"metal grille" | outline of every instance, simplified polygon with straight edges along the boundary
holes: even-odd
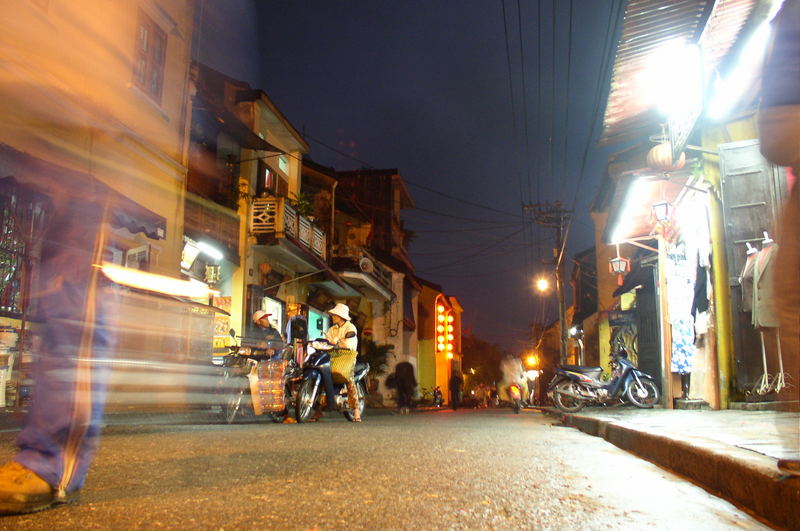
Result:
[[[301,216],[299,219],[299,233],[298,238],[302,243],[308,247],[312,246],[311,245],[311,237],[312,227],[310,221],[306,218]]]
[[[298,237],[298,216],[296,212],[292,207],[287,204],[284,204],[284,229],[286,234],[293,237]]]
[[[312,240],[312,244],[311,246],[313,251],[324,260],[326,258],[325,254],[326,246],[326,241],[325,234],[319,227],[315,226],[313,228]]]
[[[41,203],[23,194],[16,193],[16,187],[4,181],[4,189],[0,196],[0,311],[15,314],[22,314],[22,295],[26,257],[36,262],[37,257],[30,255],[42,233],[44,218],[44,211]]]

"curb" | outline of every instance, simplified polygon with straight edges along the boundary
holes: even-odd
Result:
[[[670,434],[649,432],[624,422],[564,413],[545,409],[546,414],[560,418],[565,425],[574,427],[585,433],[602,438],[620,448],[689,479],[718,496],[723,497],[774,525],[790,529],[800,529],[800,478],[783,478],[777,470],[776,459],[711,440],[687,436],[677,437]]]

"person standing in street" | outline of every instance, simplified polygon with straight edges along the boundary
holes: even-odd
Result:
[[[460,404],[461,400],[461,392],[463,384],[463,379],[460,374],[457,370],[453,370],[449,383],[451,403],[452,410],[457,410]]]
[[[402,415],[408,415],[410,412],[411,403],[417,384],[414,372],[414,368],[412,364],[406,361],[398,363],[395,368],[395,383],[397,391],[399,412]]]
[[[784,355],[787,366],[797,368],[800,363],[800,185],[797,181],[800,176],[800,0],[786,0],[773,23],[774,40],[768,57],[765,63],[762,78],[762,99],[759,114],[759,131],[762,153],[769,162],[790,168],[789,173],[794,175],[793,187],[783,209],[778,230],[777,240],[780,246],[776,257],[774,291]],[[779,459],[777,468],[785,474],[800,476],[800,459]],[[800,369],[793,375],[795,382],[800,381]]]

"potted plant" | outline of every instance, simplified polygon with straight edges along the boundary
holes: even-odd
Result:
[[[307,192],[300,192],[299,194],[291,193],[290,196],[290,204],[299,215],[308,218],[313,222],[313,216],[310,215],[313,211],[313,196]]]
[[[390,344],[385,344],[379,345],[374,341],[369,339],[364,342],[359,356],[362,361],[369,363],[370,368],[368,374],[368,392],[371,394],[377,391],[378,379],[388,372],[388,358],[390,355],[394,356],[393,352],[394,346]]]

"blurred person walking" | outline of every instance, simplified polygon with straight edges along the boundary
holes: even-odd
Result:
[[[449,381],[449,386],[451,402],[451,406],[453,410],[457,410],[460,404],[461,400],[461,391],[463,383],[463,379],[460,374],[457,370],[453,370],[451,377]]]
[[[113,358],[115,334],[110,325],[117,306],[117,290],[94,265],[102,262],[105,240],[103,222],[109,219],[108,203],[103,207],[102,188],[93,189],[81,188],[81,195],[53,194],[48,209],[49,219],[45,228],[38,283],[30,295],[38,312],[37,319],[42,325],[42,345],[34,360],[33,371],[35,386],[31,405],[17,440],[18,452],[14,459],[0,467],[0,514],[28,513],[75,500],[82,486],[98,445],[110,366],[101,360]]]
[[[415,377],[413,365],[407,361],[398,363],[395,368],[395,377],[394,381],[397,389],[398,403],[399,411],[401,415],[408,415],[410,412],[411,402],[417,386],[417,382]]]
[[[773,23],[774,39],[770,53],[765,63],[762,78],[762,100],[759,115],[759,130],[762,154],[773,163],[791,168],[790,172],[795,178],[788,200],[784,206],[779,225],[777,240],[780,246],[776,259],[774,293],[779,318],[784,358],[789,366],[797,368],[800,363],[800,186],[797,181],[800,171],[800,0],[786,0]],[[783,459],[778,461],[778,467],[783,473],[800,476],[800,459]],[[800,374],[792,374],[796,382],[800,382]]]

